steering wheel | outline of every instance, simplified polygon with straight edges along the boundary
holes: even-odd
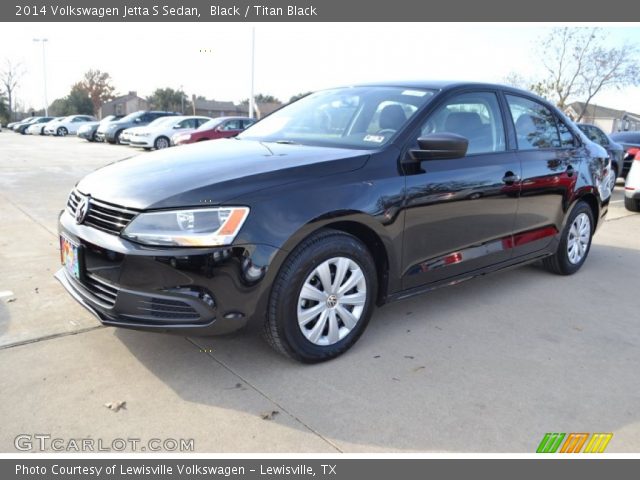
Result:
[[[384,128],[386,129],[382,129],[377,132],[377,135],[381,135],[394,134],[396,133],[396,130],[388,128]]]

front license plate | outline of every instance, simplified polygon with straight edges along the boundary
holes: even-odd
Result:
[[[80,254],[80,250],[79,246],[67,238],[61,235],[60,238],[61,261],[69,274],[79,280],[81,275]]]

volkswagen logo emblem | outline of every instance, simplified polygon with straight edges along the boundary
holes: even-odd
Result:
[[[332,295],[329,295],[326,301],[326,304],[327,308],[335,308],[338,303],[338,300],[336,295],[334,294],[330,294]]]
[[[90,198],[85,196],[81,196],[77,204],[75,212],[75,219],[77,224],[82,224],[86,218],[90,208]]]

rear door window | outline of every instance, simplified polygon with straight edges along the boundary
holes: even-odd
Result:
[[[523,97],[511,95],[506,95],[507,100],[516,131],[516,135],[519,149],[523,150],[557,148],[562,145],[560,135],[556,126],[555,118],[550,110],[542,104]]]

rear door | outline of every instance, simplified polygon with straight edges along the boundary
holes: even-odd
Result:
[[[516,214],[518,200],[520,167],[516,152],[508,148],[505,130],[505,113],[501,107],[497,91],[481,90],[457,94],[445,100],[427,119],[408,148],[417,148],[417,137],[432,133],[448,132],[462,135],[470,141],[466,157],[447,160],[430,160],[405,168],[406,182],[405,230],[403,248],[403,288],[407,289],[455,277],[491,265],[507,261],[511,255],[510,242]]]
[[[529,97],[507,94],[505,98],[509,108],[518,148],[518,154],[522,167],[522,174],[520,198],[514,233],[514,256],[527,255],[546,248],[561,228],[564,217],[564,207],[568,202],[577,178],[581,157],[581,144],[564,122],[555,116],[547,106]]]

